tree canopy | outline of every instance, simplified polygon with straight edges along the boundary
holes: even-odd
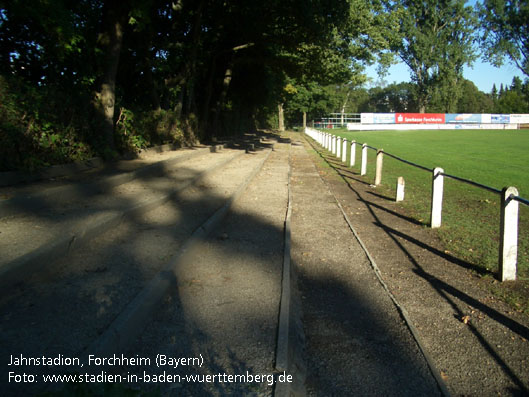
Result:
[[[465,0],[389,0],[386,4],[387,10],[396,16],[399,22],[396,33],[393,37],[391,48],[408,67],[411,73],[412,80],[417,86],[417,98],[419,110],[423,113],[434,95],[442,97],[447,111],[451,111],[451,104],[460,96],[459,83],[462,79],[463,66],[472,63],[476,58],[475,51],[473,47],[476,37],[477,20],[473,9],[465,5]]]
[[[126,150],[169,140],[190,141],[224,133],[231,134],[265,125],[276,116],[277,105],[291,95],[284,90],[288,83],[295,87],[298,93],[309,90],[314,98],[323,86],[359,80],[364,62],[372,62],[386,41],[377,29],[381,16],[378,0],[273,0],[264,2],[253,0],[177,0],[173,1],[155,0],[82,0],[34,1],[15,0],[0,3],[0,70],[2,103],[0,113],[12,115],[2,120],[2,146],[17,154],[9,164],[3,163],[2,168],[24,165],[26,152],[41,153],[32,160],[43,163],[61,161],[52,156],[62,151],[64,160],[68,159],[68,150],[74,144],[84,147],[76,153],[112,155],[117,150]],[[314,106],[311,98],[307,106]]]
[[[487,60],[498,66],[502,65],[506,56],[527,76],[529,76],[529,3],[525,0],[484,0],[480,8],[480,16],[482,24],[482,42]]]

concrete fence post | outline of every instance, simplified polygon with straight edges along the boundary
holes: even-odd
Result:
[[[500,228],[500,246],[499,257],[500,281],[516,280],[517,266],[518,227],[518,219],[519,203],[511,198],[511,195],[518,196],[518,190],[514,187],[507,187],[502,190],[501,203]]]
[[[376,164],[375,177],[375,181],[374,185],[377,186],[381,184],[382,175],[383,161],[383,149],[379,149],[378,151],[377,149]]]
[[[361,167],[361,176],[366,175],[367,171],[367,154],[368,148],[366,143],[365,142],[362,146],[362,150]]]
[[[442,212],[443,190],[444,178],[442,174],[445,171],[441,168],[438,167],[433,170],[432,177],[432,190],[431,213],[431,228],[437,228],[441,226],[442,218]]]
[[[344,137],[343,141],[342,150],[342,162],[346,163],[347,159],[347,141]]]
[[[352,168],[355,164],[356,160],[356,141],[354,140],[352,140],[351,145],[350,165]]]
[[[341,158],[341,151],[342,139],[341,137],[337,137],[337,144],[336,153],[336,157]]]
[[[398,202],[402,201],[404,200],[405,192],[405,181],[403,177],[398,177],[397,180],[396,193],[396,197],[395,201]]]
[[[332,147],[332,151],[333,155],[336,155],[336,149],[337,137],[333,135]]]

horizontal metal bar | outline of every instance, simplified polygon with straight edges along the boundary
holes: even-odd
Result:
[[[445,176],[448,178],[456,180],[477,187],[487,190],[494,193],[501,194],[502,192],[501,190],[485,185],[466,179],[452,175],[444,173],[441,173],[441,175]]]
[[[500,194],[503,192],[498,189],[485,185],[463,178],[454,175],[443,173],[440,174],[448,178],[456,180],[473,186],[487,190],[493,193]],[[384,155],[388,156],[404,163],[415,167],[429,172],[433,172],[433,169],[417,164],[401,158],[390,153],[383,151]],[[522,197],[518,196],[511,195],[510,198],[528,206],[529,206],[529,200]],[[355,141],[350,142],[363,147],[363,144],[359,142]],[[378,150],[377,148],[367,145],[365,146],[373,150]],[[348,142],[346,138],[342,138],[347,142]]]
[[[512,196],[508,197],[513,200],[517,201],[528,206],[529,206],[529,200],[526,199],[519,196],[510,195]]]
[[[402,162],[415,167],[432,173],[433,169],[417,164],[401,158],[392,154],[385,152],[384,151],[384,155],[386,155],[395,159]]]

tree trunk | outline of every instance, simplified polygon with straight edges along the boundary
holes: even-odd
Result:
[[[225,72],[223,81],[222,90],[220,94],[219,99],[216,106],[214,121],[213,123],[214,133],[218,134],[220,130],[219,122],[220,116],[224,109],[226,102],[227,95],[229,87],[231,82],[232,76],[232,70],[231,65],[227,67]]]
[[[346,97],[341,109],[341,124],[342,126],[345,124],[344,121],[344,117],[345,111],[348,101],[350,95],[350,91],[347,91]]]
[[[102,26],[97,42],[98,49],[102,51],[103,57],[99,72],[100,74],[100,81],[95,96],[96,108],[97,114],[100,120],[100,132],[107,147],[115,151],[114,130],[115,92],[116,79],[120,55],[123,36],[123,31],[126,21],[127,11],[120,0],[107,0],[103,5]]]
[[[303,130],[305,130],[307,126],[307,116],[306,112],[303,112]]]
[[[283,105],[284,104],[280,103],[278,105],[278,116],[279,124],[278,128],[280,132],[284,132],[285,131],[284,120],[284,114]]]

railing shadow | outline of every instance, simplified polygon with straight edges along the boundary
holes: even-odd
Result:
[[[466,269],[474,271],[482,275],[492,275],[492,272],[448,254],[407,234],[393,228],[380,219],[374,209],[380,210],[414,224],[423,225],[380,204],[375,203],[365,198],[362,192],[354,187],[350,182],[356,178],[349,178],[343,175],[331,162],[327,162],[342,178],[352,192],[356,194],[358,201],[364,204],[373,220],[373,224],[386,234],[398,248],[407,257],[414,267],[413,271],[419,277],[425,280],[452,308],[456,314],[459,319],[465,315],[454,300],[458,299],[484,313],[498,323],[525,339],[529,338],[529,328],[506,316],[495,309],[483,303],[451,285],[428,273],[414,256],[398,239],[403,239],[430,252],[440,258]],[[518,388],[512,390],[513,395],[528,395],[529,390],[519,377],[478,329],[469,323],[470,331],[491,357]]]

